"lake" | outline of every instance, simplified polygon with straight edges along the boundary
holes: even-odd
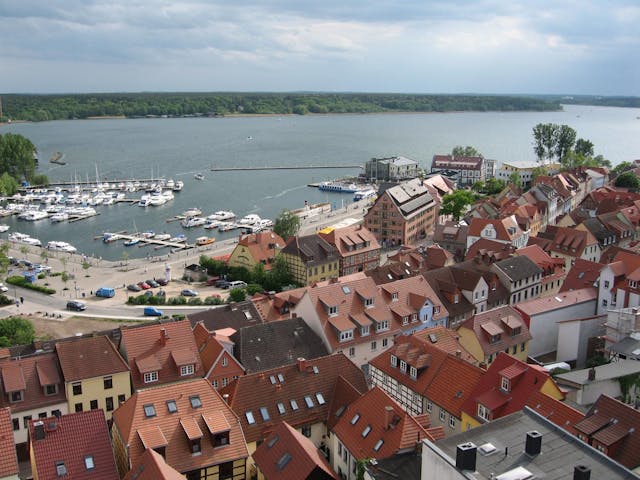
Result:
[[[38,147],[41,171],[52,180],[95,180],[97,171],[100,180],[119,178],[170,178],[184,180],[185,186],[172,202],[159,207],[142,208],[125,204],[97,207],[101,215],[72,224],[50,224],[48,220],[25,222],[15,218],[5,219],[12,229],[35,236],[45,243],[51,240],[67,240],[87,254],[115,260],[120,258],[125,248],[120,244],[105,245],[93,239],[106,231],[152,229],[157,232],[188,233],[190,242],[207,231],[200,229],[183,230],[178,223],[165,223],[166,219],[192,207],[200,207],[206,215],[218,210],[232,210],[240,217],[251,213],[274,219],[282,210],[302,207],[305,200],[311,203],[329,201],[338,207],[351,201],[352,195],[319,192],[306,184],[357,174],[359,169],[286,170],[230,172],[210,172],[212,166],[344,165],[363,164],[372,157],[404,155],[429,168],[433,154],[448,154],[455,145],[472,145],[486,157],[501,162],[534,161],[532,128],[539,123],[567,124],[576,130],[579,138],[590,139],[594,144],[596,154],[601,154],[615,164],[640,158],[640,109],[581,106],[565,106],[561,112],[482,112],[411,114],[298,116],[60,121],[37,123],[13,124],[0,127],[0,133],[21,133]],[[132,247],[126,250],[130,257],[143,257],[154,250]],[[64,152],[64,166],[49,163],[48,159],[57,151]],[[235,236],[239,232],[217,233],[218,240]],[[193,179],[196,172],[204,173],[204,181]]]

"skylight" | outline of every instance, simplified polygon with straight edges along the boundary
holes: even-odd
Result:
[[[304,399],[306,404],[308,408],[312,408],[315,406],[311,397],[312,396],[305,396]]]
[[[316,398],[319,405],[322,405],[326,403],[326,402],[322,394],[323,393],[318,392],[317,394],[316,392]]]
[[[285,380],[283,374],[278,372],[277,377],[280,382],[280,383],[284,383]]]
[[[315,365],[312,367],[313,369],[314,374],[319,374],[319,368]]]
[[[282,402],[278,402],[277,405],[278,410],[280,414],[285,414],[286,411],[285,408],[284,404]]]
[[[253,414],[252,411],[247,411],[245,414],[247,421],[250,425],[255,424],[256,422]]]
[[[278,460],[277,465],[278,470],[280,470],[284,469],[287,464],[288,464],[292,457],[289,453],[284,453],[280,459]]]
[[[84,461],[86,469],[89,470],[93,469],[95,467],[94,460],[93,456],[89,455],[84,457]]]
[[[168,409],[169,413],[176,413],[178,410],[177,405],[175,400],[167,400],[166,404]]]
[[[382,446],[384,442],[383,438],[382,440],[381,438],[374,446],[373,448],[375,452],[379,451]]]
[[[260,412],[262,417],[264,421],[268,421],[270,420],[270,416],[266,407],[260,407]]]
[[[274,375],[270,375],[269,379],[270,379],[271,384],[276,384],[276,379]]]
[[[299,408],[297,403],[296,400],[292,399],[290,402],[292,410],[298,410],[298,408]]]
[[[343,293],[345,294],[349,294],[351,293],[350,289],[347,285],[343,285],[345,286],[342,286]]]
[[[267,444],[268,448],[271,448],[278,442],[279,438],[279,437],[276,433],[274,436],[267,441]]]
[[[189,397],[190,399],[191,405],[193,409],[202,407],[202,403],[200,399],[199,395],[194,395]]]
[[[339,407],[335,414],[337,416],[335,417],[340,417],[344,412],[347,406],[343,405]]]
[[[358,421],[360,417],[360,414],[358,413],[356,413],[353,417],[350,422],[353,425],[355,425]]]
[[[147,404],[143,406],[146,418],[156,417],[156,412],[154,404]]]
[[[67,469],[64,462],[62,461],[56,461],[55,466],[56,464],[56,470],[57,476],[61,477],[67,475]]]
[[[362,433],[362,437],[365,438],[370,432],[372,428],[371,425],[367,425],[363,431]]]

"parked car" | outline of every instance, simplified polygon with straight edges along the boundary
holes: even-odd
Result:
[[[148,290],[144,292],[143,296],[147,298],[154,296],[154,295],[153,291],[149,290]]]
[[[189,297],[193,297],[198,296],[198,292],[194,290],[190,289],[183,289],[181,292],[181,296]]]
[[[102,297],[111,298],[115,296],[115,289],[110,287],[101,287],[96,290],[95,295],[99,297]]]
[[[130,284],[126,286],[127,290],[134,292],[138,292],[142,290],[138,285],[134,284]]]
[[[231,289],[241,288],[245,288],[247,287],[247,283],[243,281],[230,281],[229,284],[228,288]]]
[[[151,288],[150,285],[145,282],[139,282],[137,285],[143,290],[147,290]]]
[[[169,283],[166,279],[162,278],[160,278],[155,281],[161,286],[165,286]]]
[[[160,285],[157,281],[152,279],[150,279],[143,281],[146,283],[152,288],[156,288],[160,286]]]
[[[2,283],[0,283],[0,292],[7,292],[9,290],[8,287],[7,287]]]
[[[36,270],[38,272],[49,272],[53,269],[51,267],[47,265],[37,264],[33,264],[32,267],[32,269]]]
[[[222,288],[225,289],[229,288],[230,283],[228,280],[224,279],[220,279],[216,281],[215,280],[214,286],[218,288]]]
[[[166,297],[166,292],[163,290],[161,289],[157,291],[156,294],[157,297]]]
[[[162,316],[163,314],[162,310],[160,310],[154,307],[145,307],[144,310],[144,315],[147,316]]]
[[[86,310],[86,304],[82,302],[78,301],[70,301],[66,303],[66,308],[67,310],[76,311],[82,311]]]

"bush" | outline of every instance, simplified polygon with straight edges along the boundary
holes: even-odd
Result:
[[[246,294],[244,289],[237,288],[230,290],[229,297],[229,301],[240,302],[244,301],[246,297]]]
[[[21,317],[9,317],[0,321],[0,347],[7,347],[15,345],[29,344],[35,339],[35,331],[32,323],[28,320]]]
[[[250,284],[245,288],[247,295],[251,296],[257,293],[264,291],[264,289],[261,285],[257,284]]]
[[[24,277],[20,276],[7,277],[6,281],[7,283],[36,291],[47,294],[54,294],[56,293],[55,289],[50,288],[28,282]]]
[[[203,303],[202,299],[197,297],[193,297],[188,300],[188,305],[202,305]]]
[[[186,297],[181,296],[177,296],[179,297],[172,297],[168,299],[166,303],[169,305],[186,305],[187,301]]]
[[[220,305],[224,303],[222,299],[219,297],[209,296],[204,299],[204,304],[207,305]]]
[[[10,298],[3,294],[0,294],[0,305],[9,305],[14,303],[14,300]]]

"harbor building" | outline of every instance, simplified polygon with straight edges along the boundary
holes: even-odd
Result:
[[[419,163],[404,156],[394,156],[383,158],[373,158],[365,163],[365,174],[367,181],[377,182],[382,181],[398,181],[410,179],[417,177],[419,173]]]
[[[485,159],[479,156],[461,157],[457,157],[450,155],[434,155],[431,167],[431,173],[447,172],[449,178],[456,181],[459,186],[469,186],[477,182],[482,182],[486,181],[487,168]]]

